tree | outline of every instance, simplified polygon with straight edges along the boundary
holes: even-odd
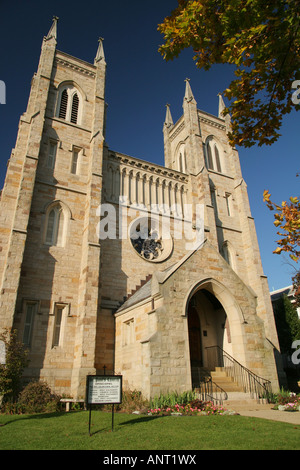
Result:
[[[230,83],[224,94],[232,103],[224,110],[224,116],[230,113],[232,130],[229,134],[231,144],[247,147],[254,145],[272,144],[278,139],[283,115],[290,113],[293,108],[300,109],[299,100],[292,101],[292,88],[300,86],[300,45],[300,0],[178,0],[178,7],[157,28],[164,36],[165,43],[158,49],[166,60],[176,58],[184,48],[193,48],[196,67],[208,70],[214,64],[234,64],[236,79]]]
[[[267,204],[267,207],[272,211],[276,209],[277,211],[274,216],[275,220],[274,225],[281,230],[276,233],[284,238],[282,238],[277,241],[278,246],[273,253],[279,254],[283,251],[288,252],[291,259],[297,262],[300,258],[300,200],[296,197],[290,197],[290,202],[283,201],[281,206],[275,203],[270,200],[271,195],[266,189],[264,192],[264,200]]]
[[[0,396],[3,395],[6,402],[7,400],[16,401],[20,389],[22,373],[28,364],[27,353],[22,343],[17,340],[17,330],[5,330],[0,336],[0,340],[4,342],[6,351],[6,364],[0,364]]]
[[[292,282],[293,280],[294,295],[296,303],[296,307],[300,307],[300,271],[298,271],[294,277],[293,275]]]
[[[295,307],[291,302],[287,295],[285,295],[273,303],[273,307],[275,320],[281,352],[289,354],[293,353],[292,345],[295,340],[300,340],[300,320],[297,311]]]
[[[266,189],[264,192],[264,200],[267,204],[267,206],[271,211],[276,210],[274,224],[280,231],[276,232],[281,237],[277,242],[278,247],[274,251],[275,254],[280,254],[283,252],[287,252],[293,261],[298,262],[300,258],[300,200],[296,197],[290,197],[290,202],[284,201],[282,202],[281,206],[271,201],[271,194]],[[296,301],[296,305],[300,307],[300,270],[293,276],[292,280],[294,289],[294,296]]]
[[[300,340],[300,321],[296,309],[287,296],[285,295],[273,303],[273,307],[275,320],[277,329],[281,352],[289,354],[293,353],[292,345],[295,340]]]

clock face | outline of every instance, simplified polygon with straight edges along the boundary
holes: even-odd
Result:
[[[130,229],[130,238],[132,246],[139,255],[147,261],[158,262],[165,260],[171,253],[173,245],[171,237],[161,237],[159,229],[159,223],[156,219],[149,221],[147,217],[143,217],[134,221]]]

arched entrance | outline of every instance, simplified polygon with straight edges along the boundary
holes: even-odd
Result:
[[[208,290],[204,288],[195,292],[190,299],[187,307],[189,342],[190,360],[192,380],[192,384],[195,386],[199,376],[205,375],[219,365],[218,352],[225,349],[230,355],[231,351],[231,340],[229,322],[225,311],[222,305],[215,295]]]
[[[247,352],[244,327],[245,323],[244,312],[231,291],[225,285],[214,279],[210,278],[205,278],[191,285],[186,294],[186,299],[184,303],[184,313],[187,319],[187,326],[189,326],[189,311],[194,308],[198,316],[200,336],[199,344],[201,349],[201,358],[202,364],[192,370],[194,364],[191,360],[191,351],[188,360],[187,366],[190,366],[192,384],[194,384],[193,376],[200,373],[204,375],[215,369],[216,366],[222,366],[223,356],[222,350],[228,354],[241,364],[244,364],[247,368]],[[189,329],[187,338],[188,344],[192,344],[192,329]],[[222,354],[215,354],[219,347]],[[246,291],[245,295],[246,300],[250,292]]]
[[[197,309],[191,300],[188,307],[188,320],[189,342],[190,360],[192,368],[197,367],[203,367],[203,356],[202,349],[201,332],[200,317],[199,317]]]

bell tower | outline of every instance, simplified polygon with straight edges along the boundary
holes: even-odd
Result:
[[[250,209],[246,184],[242,175],[238,151],[230,145],[227,135],[230,128],[230,116],[223,117],[223,111],[225,106],[222,96],[219,95],[218,117],[197,109],[197,103],[194,97],[189,80],[186,79],[185,94],[183,101],[183,114],[174,125],[169,104],[167,107],[166,116],[163,129],[165,156],[165,166],[189,175],[189,202],[192,206],[195,214],[196,204],[204,204],[204,216],[205,236],[230,265],[234,272],[257,293],[258,314],[264,320],[267,333],[273,344],[278,345],[277,335],[274,324],[272,308],[270,302],[265,300],[269,295],[268,283],[262,267],[254,222]]]
[[[0,222],[1,226],[0,253],[0,289],[1,327],[6,328],[11,328],[13,324],[21,272],[21,268],[28,231],[29,218],[42,140],[48,98],[50,91],[50,83],[56,48],[57,38],[57,17],[54,17],[52,25],[48,34],[43,40],[40,58],[37,73],[33,76],[30,94],[26,112],[20,118],[18,135],[15,147],[8,162],[8,170],[1,196]]]
[[[107,150],[105,142],[105,87],[106,65],[102,38],[100,38],[93,65],[57,50],[57,17],[54,17],[49,33],[43,40],[38,69],[33,78],[27,110],[21,117],[16,145],[11,155],[7,175],[1,197],[0,282],[0,303],[1,309],[0,328],[17,328],[21,340],[29,349],[30,368],[27,372],[29,377],[42,378],[60,394],[68,393],[75,397],[84,395],[86,375],[94,372],[96,329],[100,298],[99,285],[100,257],[101,249],[96,230],[98,221],[97,212],[102,196],[102,176],[103,156]]]

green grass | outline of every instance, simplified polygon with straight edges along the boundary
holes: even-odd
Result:
[[[264,450],[298,450],[300,446],[300,426],[262,419],[237,416],[183,416],[179,417],[169,416],[156,417],[118,413],[114,414],[114,432],[111,431],[111,413],[107,413],[93,410],[92,415],[91,437],[88,432],[89,413],[84,411],[65,413],[29,415],[0,415],[0,450],[179,450]]]

